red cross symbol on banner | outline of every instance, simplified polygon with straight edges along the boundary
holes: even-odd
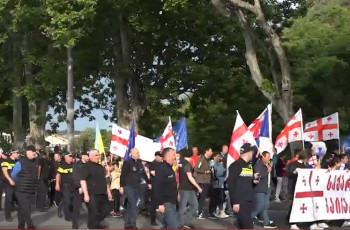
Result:
[[[117,131],[119,132],[117,133],[122,134],[122,131],[120,130]]]
[[[318,184],[320,180],[319,181],[319,176],[317,176],[316,183],[317,186]]]
[[[335,133],[329,132],[328,135],[330,137],[332,137],[334,134]]]
[[[306,185],[306,180],[304,176],[302,181],[304,184],[305,187]]]
[[[316,204],[315,206],[316,212],[318,212],[319,207],[317,203]]]
[[[332,117],[330,116],[328,117],[327,118],[327,119],[329,123],[332,119]]]
[[[301,207],[300,208],[300,209],[304,215],[305,211],[305,210],[307,210],[307,208],[304,203],[303,203]]]
[[[324,192],[322,191],[311,191],[311,183],[312,179],[313,171],[310,171],[309,181],[310,187],[310,191],[300,192],[296,192],[295,197],[296,198],[309,198],[322,197],[324,196]],[[303,181],[303,183],[306,184],[306,181],[304,176]]]

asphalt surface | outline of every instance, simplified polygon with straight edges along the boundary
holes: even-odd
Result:
[[[72,225],[71,222],[65,221],[64,218],[57,218],[57,209],[55,206],[51,206],[47,212],[43,212],[33,211],[32,217],[35,225],[37,229],[71,229]],[[285,229],[290,227],[285,220],[290,202],[286,201],[285,202],[279,203],[271,202],[270,209],[270,217],[275,223],[279,229]],[[199,220],[195,219],[194,223],[194,227],[198,229],[230,229],[234,228],[234,223],[233,225],[234,217],[227,217],[229,218],[215,220],[207,219],[203,220]],[[0,211],[0,229],[17,229],[17,211],[12,212],[13,222],[6,222],[4,215],[4,211]],[[149,217],[143,215],[139,215],[137,221],[137,227],[144,229],[159,229],[161,226],[161,215],[158,216],[157,221],[159,225],[158,227],[154,227],[150,225]],[[110,229],[124,229],[124,222],[123,218],[109,217],[105,219],[105,223],[109,226]],[[79,229],[86,229],[87,212],[85,207],[83,207],[79,223]],[[264,227],[256,225],[255,228],[258,229]]]
[[[62,218],[57,218],[57,208],[53,206],[48,209],[48,212],[43,212],[33,211],[32,218],[37,229],[71,229],[72,225],[71,222],[66,221]],[[289,229],[290,225],[286,221],[286,216],[290,205],[290,201],[282,201],[282,203],[278,203],[271,201],[269,213],[271,220],[277,225],[278,229]],[[235,229],[234,224],[234,217],[229,217],[224,219],[212,220],[211,219],[199,220],[195,219],[194,226],[197,229]],[[157,220],[159,226],[155,227],[150,225],[149,217],[142,215],[138,215],[137,223],[137,227],[141,229],[159,229],[161,226],[161,215],[158,215]],[[17,229],[17,211],[12,212],[13,222],[6,222],[4,215],[4,211],[0,211],[0,229]],[[114,217],[109,217],[105,219],[105,224],[109,225],[109,229],[124,229],[124,221],[122,217],[118,218]],[[79,227],[81,229],[87,229],[86,223],[87,217],[87,212],[85,206],[84,206],[80,216]],[[350,228],[340,228],[335,226],[339,223],[328,223],[331,229],[350,229]],[[310,224],[306,223],[299,225],[300,228],[304,229],[308,229]],[[255,229],[263,229],[263,226],[259,225],[255,225]],[[2,207],[4,207],[3,203]]]

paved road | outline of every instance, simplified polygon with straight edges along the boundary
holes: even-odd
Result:
[[[71,222],[64,221],[64,218],[58,218],[56,214],[56,207],[51,207],[46,213],[33,211],[33,220],[38,229],[71,229]],[[289,202],[284,202],[280,204],[272,202],[270,208],[270,215],[271,219],[275,221],[279,228],[285,229],[290,227],[285,223],[285,219],[289,205]],[[207,220],[195,220],[194,224],[196,228],[201,229],[228,229],[233,228],[233,218],[230,217],[225,219],[213,220],[205,219]],[[0,213],[0,229],[15,229],[17,226],[17,213],[13,212],[14,221],[10,223],[4,220],[4,214],[2,210]],[[109,217],[104,220],[109,224],[109,228],[116,229],[123,229],[124,225],[123,218],[115,218]],[[147,217],[140,215],[137,221],[137,227],[145,229],[156,229],[161,227],[151,227]],[[80,223],[80,229],[86,229],[86,219],[87,215],[86,211],[83,211],[81,216]],[[263,228],[260,226],[256,226],[256,228]],[[160,223],[160,218],[158,218],[158,223]]]

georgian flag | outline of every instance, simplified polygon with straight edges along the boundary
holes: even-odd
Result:
[[[170,117],[169,116],[169,121],[167,126],[164,131],[159,141],[161,145],[161,147],[160,151],[161,151],[166,148],[174,148],[172,149],[176,150],[175,141],[173,132],[172,125]]]
[[[121,157],[124,157],[128,146],[130,131],[123,128],[115,124],[112,124],[112,136],[111,140],[110,151],[111,153]]]
[[[339,139],[339,123],[338,112],[335,113],[330,115],[326,117],[310,122],[305,125],[305,129],[304,136],[305,141],[321,141],[326,140]]]
[[[240,158],[240,154],[239,152],[242,145],[246,143],[250,143],[252,145],[256,145],[256,142],[251,131],[248,130],[248,128],[241,117],[238,111],[237,110],[237,115],[235,125],[232,133],[227,160],[227,168],[235,161]]]
[[[275,146],[277,153],[278,154],[284,150],[287,147],[288,143],[294,142],[297,141],[301,141],[303,137],[302,136],[302,112],[300,108],[298,111],[287,124],[285,127],[277,137],[276,139]]]

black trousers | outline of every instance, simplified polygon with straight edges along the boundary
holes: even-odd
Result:
[[[105,227],[100,224],[109,213],[109,205],[108,198],[106,194],[102,194],[100,195],[90,195],[90,200],[88,206],[88,214],[87,227],[90,229],[101,229]]]
[[[120,208],[120,201],[121,197],[120,193],[118,189],[114,189],[112,190],[111,190],[113,198],[113,211],[118,212],[119,212]]]
[[[62,194],[61,191],[56,191],[55,188],[56,181],[55,180],[51,180],[50,183],[50,191],[49,193],[50,205],[52,205],[54,201],[58,207],[59,206],[62,198]]]
[[[202,189],[202,193],[199,194],[198,201],[199,206],[198,208],[198,212],[199,214],[203,213],[204,209],[205,201],[208,195],[209,190],[210,186],[210,184],[204,183],[200,183],[199,185]]]
[[[61,186],[61,190],[63,197],[63,198],[60,204],[60,207],[62,207],[64,214],[66,220],[71,220],[72,216],[73,208],[73,199],[75,191],[74,190],[73,186],[69,184],[64,184]]]
[[[72,228],[78,228],[79,222],[80,211],[83,201],[83,195],[76,191],[73,195],[73,202],[72,219]]]
[[[11,213],[13,209],[14,193],[14,187],[7,183],[5,186],[5,210],[4,208],[5,214],[5,218],[7,219],[11,218]]]
[[[5,185],[5,181],[4,180],[0,178],[0,195],[1,193],[0,200],[0,209],[2,209],[2,195],[4,191]]]
[[[215,213],[217,207],[223,204],[224,198],[223,188],[213,188],[211,191],[210,197],[209,208],[209,213],[210,215]]]
[[[31,213],[32,213],[31,209],[31,205],[32,201],[34,198],[35,197],[34,194],[26,193],[15,191],[15,193],[18,203],[18,229],[22,229],[25,228],[25,224],[27,224],[27,228],[32,229],[36,228],[35,227],[31,218]]]
[[[158,207],[156,200],[156,195],[154,189],[153,189],[151,191],[151,197],[150,212],[150,218],[151,222],[155,222],[156,220],[156,211]],[[152,187],[153,188],[153,185]]]
[[[37,208],[40,209],[44,209],[45,207],[46,197],[48,193],[48,181],[46,180],[39,180],[38,182],[37,199]]]
[[[247,201],[241,204],[240,203],[240,208],[238,213],[237,214],[238,229],[254,229],[253,220],[251,216],[252,211],[253,213],[253,209],[254,207],[253,202],[249,202]]]

